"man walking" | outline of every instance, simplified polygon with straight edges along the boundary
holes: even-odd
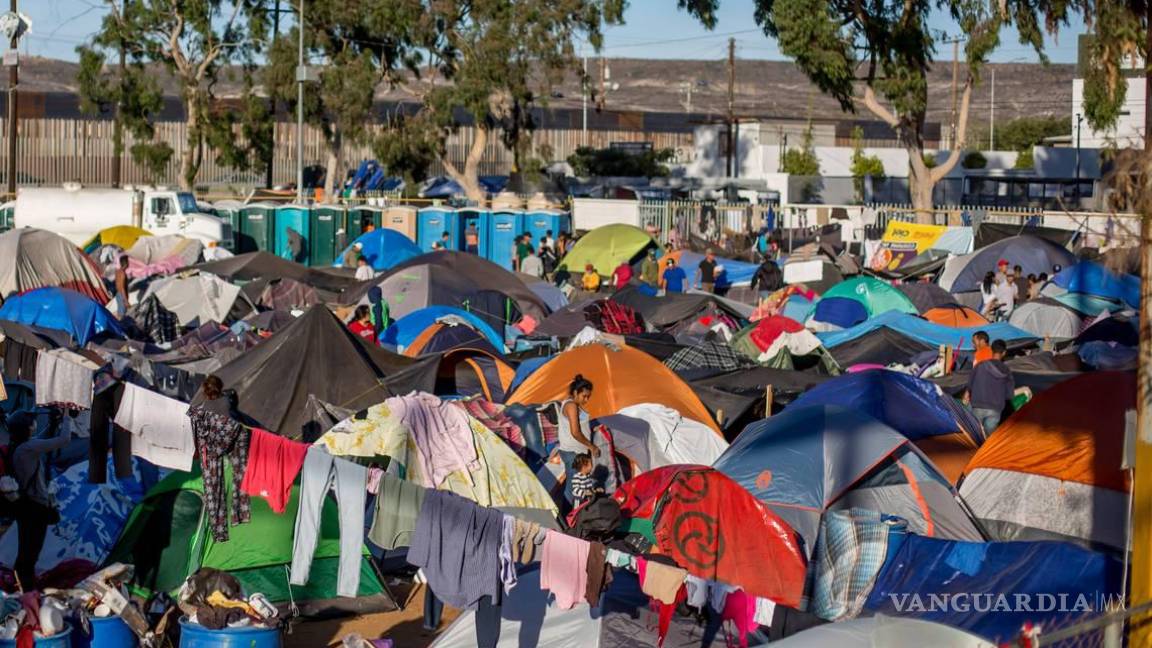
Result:
[[[983,426],[985,435],[990,435],[999,425],[1003,411],[1014,396],[1015,388],[1014,379],[1011,371],[1003,361],[1007,350],[1006,343],[1002,340],[996,340],[991,343],[991,358],[981,362],[973,369],[968,386],[968,399],[973,413]]]

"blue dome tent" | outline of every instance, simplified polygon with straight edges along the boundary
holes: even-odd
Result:
[[[357,242],[362,245],[361,253],[373,269],[378,272],[383,272],[397,265],[422,254],[420,248],[410,239],[398,231],[381,228],[363,234],[354,240],[337,258],[334,267],[343,267],[343,257]]]
[[[106,334],[123,339],[126,335],[113,315],[96,301],[78,292],[58,287],[44,287],[11,297],[0,306],[0,318],[22,324],[63,331],[69,334],[77,345],[83,346],[98,335]]]

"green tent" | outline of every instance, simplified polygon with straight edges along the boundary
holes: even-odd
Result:
[[[136,565],[136,592],[145,595],[160,592],[175,593],[187,577],[201,567],[211,567],[227,571],[237,578],[249,594],[263,592],[271,602],[335,602],[338,570],[339,540],[338,508],[330,497],[322,508],[321,533],[306,586],[288,586],[288,570],[291,563],[299,486],[294,486],[285,513],[276,514],[262,497],[251,498],[251,522],[230,526],[230,540],[219,544],[211,536],[204,503],[204,487],[198,463],[191,473],[174,471],[154,487],[132,513],[108,560]],[[353,607],[361,612],[371,609],[395,609],[395,604],[383,585],[365,550],[362,561],[358,596]],[[225,483],[229,485],[229,504],[231,500],[231,469],[226,465]],[[316,605],[320,609],[332,606]]]
[[[787,370],[804,370],[818,364],[821,368],[820,372],[829,375],[839,375],[842,371],[839,365],[827,350],[822,345],[807,356],[795,357],[787,347],[783,348],[773,357],[763,362],[759,360],[762,352],[749,337],[758,324],[754,322],[733,335],[728,344],[738,353],[769,368]]]
[[[870,317],[894,310],[903,313],[918,315],[919,311],[909,298],[903,293],[890,284],[875,278],[862,276],[846,280],[832,287],[821,296],[822,300],[834,297],[854,300],[862,304]]]
[[[652,238],[644,231],[634,226],[623,224],[612,224],[600,227],[585,234],[561,260],[557,267],[567,269],[572,275],[577,276],[584,272],[585,266],[590,263],[600,275],[608,277],[621,262],[626,261],[631,262],[647,248],[656,244]]]

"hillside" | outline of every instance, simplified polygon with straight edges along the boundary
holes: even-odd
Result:
[[[661,60],[620,58],[605,61],[609,74],[606,109],[669,112],[689,112],[687,87],[692,87],[690,111],[698,114],[720,116],[726,111],[727,76],[725,61]],[[747,117],[837,118],[843,115],[837,103],[821,94],[792,63],[779,61],[737,60],[735,112]],[[1048,65],[1012,63],[991,65],[996,71],[996,116],[998,122],[1020,116],[1054,115],[1071,117],[1073,65]],[[76,63],[28,56],[21,61],[21,88],[38,91],[75,92]],[[949,123],[951,110],[951,62],[938,62],[930,73],[931,95],[928,120]],[[991,71],[986,69],[972,99],[973,128],[985,127],[989,116]],[[581,105],[579,78],[574,73],[553,91],[550,106],[577,108]],[[240,83],[225,80],[218,85],[224,97],[241,93]],[[594,88],[599,86],[599,59],[589,59],[589,72]],[[176,95],[176,86],[166,74],[157,70],[167,93]],[[381,98],[410,99],[401,93],[381,93]]]

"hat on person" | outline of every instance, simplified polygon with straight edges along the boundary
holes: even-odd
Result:
[[[997,264],[997,267],[1005,266],[1009,266],[1009,262],[1005,259],[1000,259]]]
[[[353,244],[354,248],[358,249],[362,249],[363,247],[363,243],[358,241]]]

